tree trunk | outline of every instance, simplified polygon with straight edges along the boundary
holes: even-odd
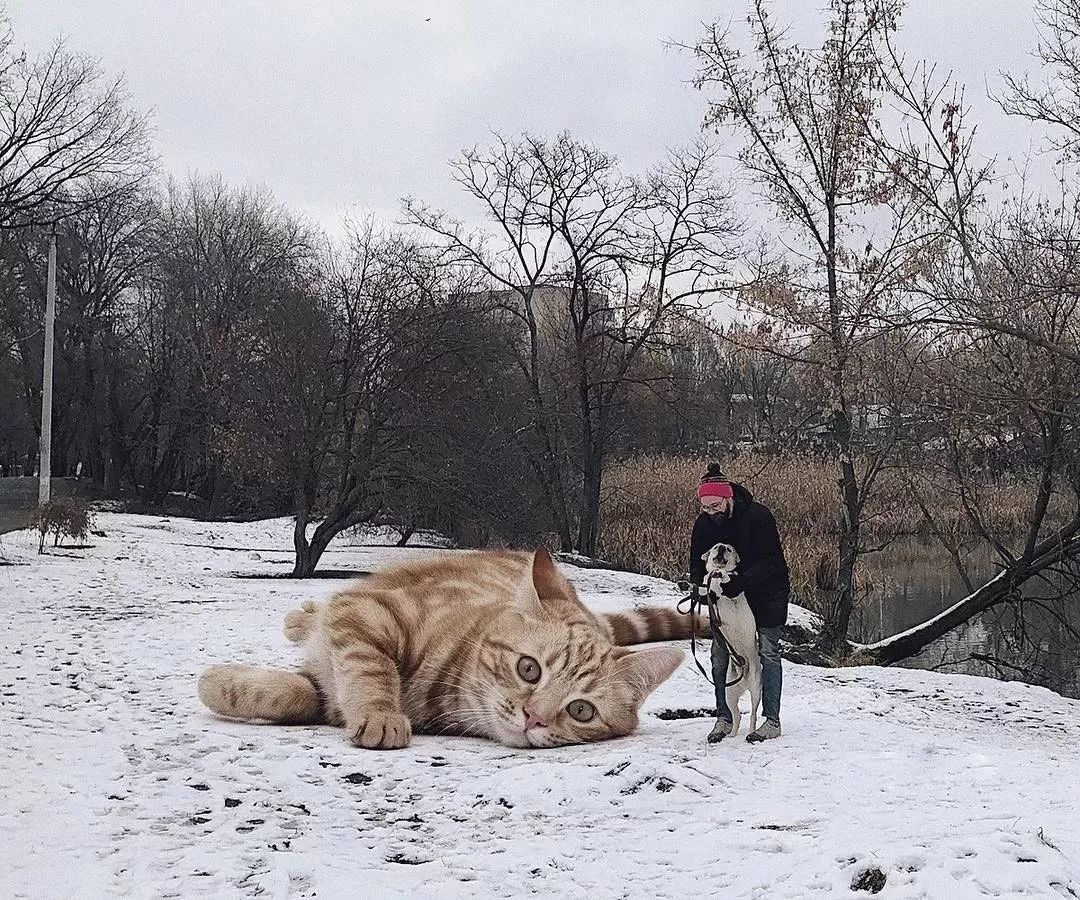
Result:
[[[307,512],[297,512],[294,524],[294,533],[293,538],[295,558],[291,578],[303,578],[310,577],[313,573],[323,550],[315,550],[307,538],[306,532],[308,521]]]
[[[571,521],[566,499],[562,489],[562,483],[559,475],[557,462],[552,459],[548,465],[548,475],[545,486],[545,492],[549,500],[550,508],[554,516],[560,544],[560,551],[569,552],[573,549],[573,543],[571,531]]]
[[[123,438],[122,418],[114,384],[110,384],[105,467],[104,472],[105,490],[107,497],[119,497],[124,473],[128,468],[130,457]]]
[[[297,514],[296,523],[294,527],[294,541],[295,561],[291,577],[303,578],[312,576],[322,555],[334,537],[347,528],[366,522],[370,522],[378,510],[377,507],[356,509],[356,498],[348,496],[338,501],[316,528],[309,541],[305,535],[310,513],[306,509]]]
[[[854,465],[853,430],[845,383],[849,348],[843,323],[837,260],[837,197],[833,189],[826,195],[827,223],[827,237],[825,249],[825,263],[828,286],[828,319],[832,357],[830,361],[830,405],[832,409],[830,429],[840,463],[840,504],[838,554],[834,602],[825,609],[823,628],[817,642],[818,649],[826,653],[834,653],[847,646],[847,635],[855,599],[855,572],[858,562],[861,513],[861,501],[858,477]]]
[[[855,601],[855,573],[859,556],[860,522],[860,500],[857,474],[852,461],[852,424],[843,400],[833,416],[833,433],[840,451],[840,477],[838,481],[841,502],[840,506],[837,572],[832,603],[825,607],[823,627],[817,641],[817,648],[826,654],[833,654],[847,647],[850,621]],[[841,386],[837,383],[837,394],[842,397]]]
[[[602,460],[599,448],[588,448],[585,453],[580,514],[576,552],[591,558],[596,556],[599,533],[600,506],[602,471]]]
[[[927,646],[953,629],[1008,598],[1015,589],[1047,568],[1068,559],[1076,559],[1080,554],[1080,539],[1076,536],[1080,523],[1075,522],[1061,532],[1045,540],[1036,548],[1030,563],[1022,559],[1004,570],[987,583],[940,614],[919,625],[861,649],[868,663],[883,665],[892,664],[916,655]]]
[[[399,538],[394,545],[397,547],[405,547],[415,532],[416,528],[415,524],[410,523],[402,527]]]
[[[827,654],[834,654],[848,647],[848,632],[855,599],[854,575],[858,557],[858,534],[842,526],[842,532],[839,539],[836,585],[830,593],[832,602],[825,607],[822,628],[816,643],[817,649]]]
[[[312,576],[322,555],[331,541],[345,526],[345,520],[338,518],[333,520],[327,519],[320,523],[309,541],[305,540],[304,536],[294,529],[294,548],[296,552],[296,557],[291,577],[304,578]]]

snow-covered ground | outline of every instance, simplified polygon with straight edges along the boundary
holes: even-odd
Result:
[[[255,726],[217,720],[200,707],[194,691],[196,674],[209,662],[290,663],[298,652],[281,637],[281,616],[303,599],[325,597],[341,582],[238,579],[233,574],[288,571],[289,522],[226,524],[103,514],[92,547],[37,557],[32,537],[6,534],[3,552],[18,565],[0,567],[0,897],[508,897],[769,897],[864,896],[849,886],[871,866],[886,875],[883,897],[1080,896],[1080,705],[1040,688],[902,669],[821,670],[785,665],[784,738],[761,745],[704,743],[709,719],[664,720],[653,714],[666,709],[708,707],[711,690],[689,663],[650,699],[638,734],[608,743],[541,751],[515,750],[479,740],[420,736],[404,751],[379,753],[354,749],[337,728]],[[676,600],[676,590],[665,582],[599,570],[567,569],[588,602],[603,609]],[[368,569],[424,551],[365,545],[356,538],[330,550],[325,567]]]

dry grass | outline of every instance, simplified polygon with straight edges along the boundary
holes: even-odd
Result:
[[[616,463],[607,473],[600,552],[604,558],[644,574],[675,579],[688,569],[689,533],[698,510],[693,492],[708,461],[699,457],[641,456]],[[775,457],[747,454],[726,463],[725,472],[736,481],[744,484],[776,514],[792,574],[793,592],[799,603],[813,607],[816,571],[823,560],[836,560],[837,475],[834,462],[819,457],[794,455]],[[881,544],[902,535],[931,536],[905,478],[899,473],[883,473],[874,502],[865,519],[864,541]],[[1025,523],[1026,504],[1035,490],[1029,479],[1019,475],[1009,475],[979,487],[979,503],[995,533],[1009,536],[1021,533]],[[964,535],[970,529],[959,500],[944,493],[926,488],[923,495],[934,498],[933,514],[945,531]]]

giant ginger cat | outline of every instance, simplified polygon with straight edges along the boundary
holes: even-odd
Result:
[[[443,555],[395,566],[350,585],[323,604],[308,603],[285,617],[285,635],[306,648],[306,669],[292,672],[233,664],[208,667],[198,682],[199,697],[211,710],[224,716],[287,723],[343,724],[354,745],[375,750],[407,747],[413,732],[483,736],[516,747],[550,747],[626,735],[636,729],[641,702],[678,667],[685,653],[669,647],[630,651],[620,645],[690,636],[688,619],[672,610],[656,609],[597,616],[587,609],[544,549],[535,553],[483,551]]]

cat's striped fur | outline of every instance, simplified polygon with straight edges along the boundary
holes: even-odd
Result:
[[[689,619],[673,610],[651,609],[597,616],[586,608],[544,549],[535,553],[482,551],[441,555],[393,567],[350,585],[323,604],[309,603],[285,616],[285,635],[305,647],[308,662],[302,674],[236,665],[212,666],[199,681],[199,695],[209,708],[228,717],[298,723],[343,724],[356,745],[371,748],[406,747],[413,731],[481,735],[514,746],[554,746],[624,735],[636,728],[638,709],[643,699],[675,670],[685,654],[675,647],[628,651],[621,645],[689,637]]]

